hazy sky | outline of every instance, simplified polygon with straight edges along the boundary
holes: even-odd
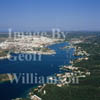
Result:
[[[6,31],[9,29],[7,28],[12,28],[14,30],[26,31],[37,30],[50,30],[53,28],[61,28],[61,30],[98,30],[96,31],[100,30],[100,0],[0,0],[0,31]]]

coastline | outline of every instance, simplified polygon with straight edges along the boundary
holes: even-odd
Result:
[[[0,57],[0,60],[8,59],[12,56],[10,55],[6,55],[8,56],[4,56]]]
[[[14,80],[14,76],[11,74],[9,74],[11,76],[7,76],[9,75],[7,74],[0,74],[0,83],[3,83],[8,82],[12,80]]]
[[[29,90],[28,95],[27,93],[26,98],[30,99],[34,94],[35,96],[34,92],[41,91],[41,89],[46,88],[44,87],[48,84],[44,84],[40,85],[37,85],[37,87],[34,87],[30,89]],[[54,76],[59,77],[59,74],[58,73],[54,73],[53,77]],[[60,84],[62,85],[57,84],[58,87],[61,87],[65,84]],[[74,47],[72,45],[70,46],[71,48],[70,49]],[[66,72],[62,72],[61,75],[65,73]],[[52,79],[52,75],[50,79],[51,81]],[[20,99],[25,100],[22,98],[18,98]],[[61,68],[60,70],[61,66],[59,69],[60,72]],[[15,99],[12,100],[17,100],[17,98]],[[70,41],[65,41],[68,42]],[[63,43],[65,43],[64,41]],[[67,49],[69,49],[68,47]],[[66,73],[68,73],[67,71]],[[71,65],[72,65],[72,64],[71,63]],[[32,90],[34,91],[31,91]]]
[[[61,46],[61,45],[59,45],[60,43],[57,43],[57,46],[60,51],[59,46]],[[53,49],[51,44],[49,48]],[[55,58],[56,56],[51,56],[51,58]],[[65,46],[65,43],[64,42],[62,43],[61,41],[61,44],[63,44],[64,43]],[[19,96],[15,97],[16,98]],[[54,44],[55,46],[56,44]],[[59,56],[60,56],[60,53]],[[54,49],[55,50],[55,48]],[[23,94],[23,95],[25,95]],[[53,46],[54,47],[54,46]],[[57,68],[58,69],[58,68]],[[55,73],[55,72],[54,72]],[[24,92],[23,92],[24,93]],[[20,96],[19,97],[20,97]]]
[[[24,51],[18,52],[16,51],[13,53],[18,54],[20,53],[25,54],[35,54],[48,55],[52,55],[57,53],[53,50],[50,50],[46,52],[38,51]]]
[[[65,78],[63,80],[59,80],[62,82],[63,82],[63,83],[59,84],[56,84],[57,87],[61,87],[67,84],[70,85],[70,83],[64,83],[64,82],[64,80],[68,77],[73,77],[74,74],[72,73],[77,73],[76,76],[76,77],[80,78],[84,78],[90,75],[90,72],[83,72],[80,70],[81,69],[72,65],[74,65],[74,61],[70,61],[72,62],[71,65],[66,65],[68,66],[65,65],[59,68],[59,70],[64,70],[62,71],[66,70],[64,71],[71,71],[69,72],[64,72],[60,74],[56,73],[56,76],[61,78]],[[39,92],[41,91],[41,89],[45,88],[45,87],[47,84],[43,84],[42,86],[40,85],[36,87],[38,88],[33,89],[35,90],[31,92],[30,90],[29,94],[31,99],[32,95],[36,95],[34,93],[36,92],[34,91]],[[73,48],[74,47],[75,49],[75,51],[74,53],[75,55],[78,49],[75,48],[77,47],[73,46],[73,44],[70,45],[72,46],[67,47],[69,48],[63,48],[66,49]],[[78,59],[80,59],[80,57],[75,60],[76,61],[78,60],[80,61],[84,59],[84,57],[81,58],[81,60]],[[79,56],[78,53],[77,56]],[[52,81],[52,76],[51,79]],[[85,60],[87,60],[86,58]],[[80,52],[81,52],[81,51],[80,50]],[[86,54],[85,53],[85,55],[86,55]],[[28,97],[29,97],[29,96],[28,95]],[[44,85],[45,85],[45,86],[44,86]]]
[[[44,87],[44,85],[42,86],[38,85],[37,88],[35,88],[34,90],[40,90],[42,87]],[[77,70],[73,66],[69,67],[70,70],[72,70],[73,69],[74,70],[74,69]],[[62,84],[60,85],[60,84],[57,84],[58,87],[62,87],[65,83]],[[69,77],[71,77],[71,75],[70,74],[66,74],[68,76],[69,75]],[[13,99],[13,100],[17,100],[17,99]],[[70,69],[70,68],[72,68],[72,69]],[[67,71],[66,73],[68,73]],[[64,73],[62,73],[63,75]],[[39,89],[37,89],[39,87]],[[28,94],[30,94],[30,92]],[[21,99],[24,100],[24,99]],[[67,77],[65,76],[65,77]],[[33,91],[33,92],[35,92]],[[67,66],[68,67],[68,66]],[[68,69],[68,68],[67,68]],[[79,71],[79,70],[78,70]],[[57,73],[56,73],[57,74]],[[59,74],[58,74],[59,75]],[[64,76],[64,75],[63,76]],[[59,76],[58,77],[59,77]],[[41,87],[41,88],[40,88]],[[29,96],[28,97],[29,97]],[[27,97],[26,97],[27,98]]]

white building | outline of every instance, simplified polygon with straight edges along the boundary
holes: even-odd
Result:
[[[43,100],[41,98],[35,95],[33,96],[31,96],[31,100]]]

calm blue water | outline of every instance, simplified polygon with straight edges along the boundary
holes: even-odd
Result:
[[[38,75],[42,76],[46,76],[53,75],[55,73],[59,73],[60,71],[59,72],[59,67],[60,65],[69,64],[69,63],[73,58],[74,60],[74,56],[71,55],[74,53],[74,49],[67,50],[63,50],[59,48],[66,46],[64,45],[68,45],[68,43],[59,43],[61,44],[56,44],[49,47],[50,48],[54,49],[54,51],[55,49],[57,54],[55,55],[42,55],[42,60],[40,61],[23,61],[21,62],[17,60],[15,63],[15,61],[13,62],[8,60],[4,60],[0,61],[0,73],[38,73]],[[24,85],[20,83],[18,84],[2,83],[4,84],[0,84],[0,100],[11,100],[13,98],[19,97],[24,95],[25,91],[26,91],[35,86],[37,86],[33,84],[29,85]],[[19,54],[15,55],[18,56],[18,55]]]

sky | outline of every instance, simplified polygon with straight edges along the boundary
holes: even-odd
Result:
[[[82,30],[87,31],[100,31],[100,0],[0,0],[0,31],[6,31],[10,28],[15,31],[29,31],[50,30],[54,28],[60,28],[61,30],[70,31],[78,31]]]

